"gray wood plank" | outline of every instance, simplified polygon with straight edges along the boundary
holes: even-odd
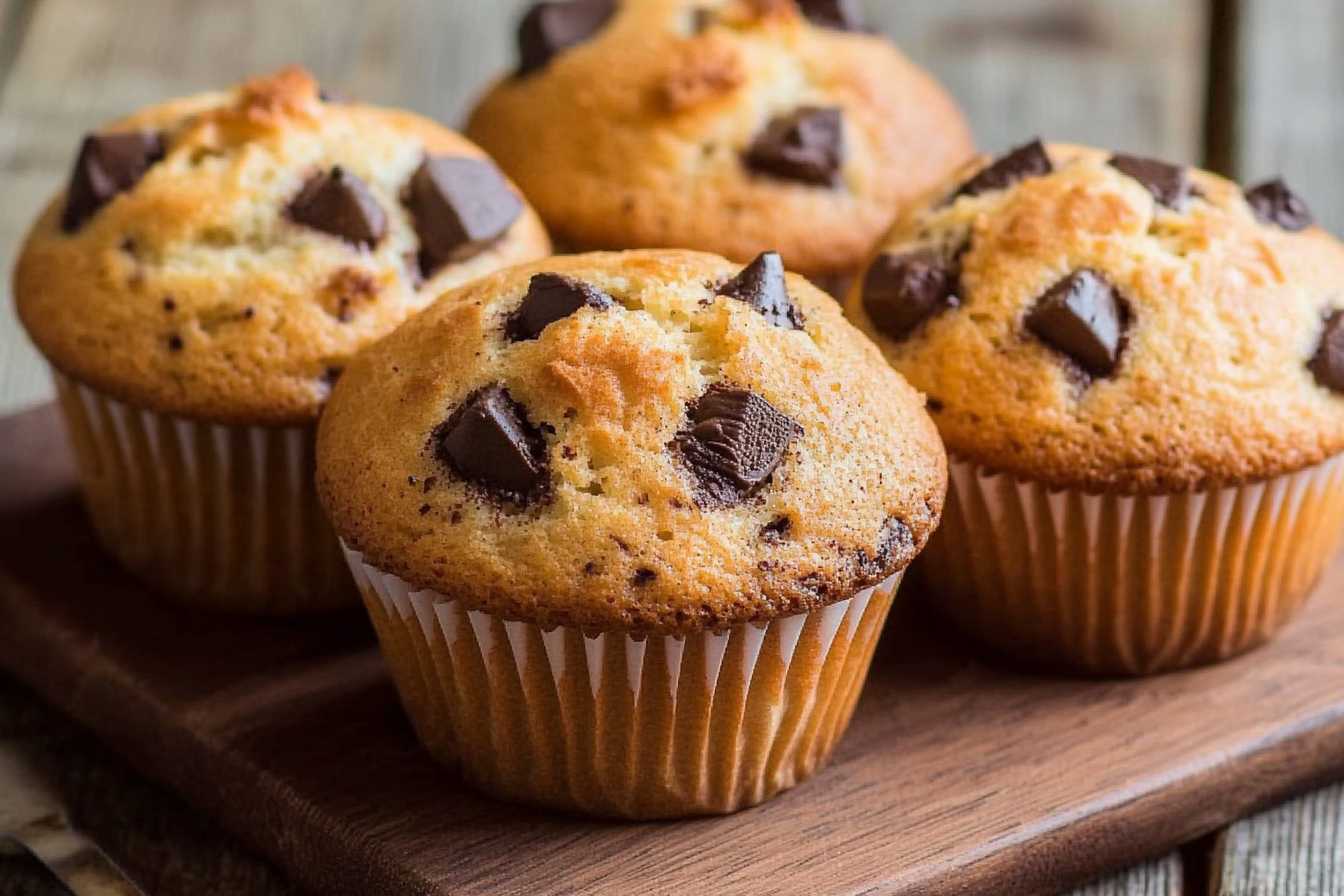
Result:
[[[1334,896],[1344,892],[1344,783],[1317,792],[1231,826],[1220,839],[1214,878],[1218,896]]]
[[[1107,0],[1017,0],[1011,4],[984,0],[931,0],[927,2],[868,0],[869,16],[913,58],[934,72],[964,105],[982,145],[994,151],[1038,134],[1048,139],[1083,142],[1194,163],[1200,157],[1208,20],[1205,0],[1135,0],[1121,4]]]
[[[1257,180],[1280,173],[1308,200],[1319,221],[1337,233],[1344,231],[1344,180],[1338,176],[1339,147],[1344,140],[1344,22],[1344,5],[1334,0],[1295,0],[1291,4],[1267,0],[1225,0],[1224,5],[1236,20],[1230,51],[1236,56],[1233,119],[1230,129],[1232,173],[1244,180]]]
[[[1174,854],[1132,869],[1125,873],[1113,876],[1075,891],[1071,896],[1181,896],[1183,889],[1182,864],[1178,855]]]

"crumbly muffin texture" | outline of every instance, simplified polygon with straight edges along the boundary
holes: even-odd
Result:
[[[473,112],[467,130],[525,190],[560,243],[582,250],[675,246],[715,252],[743,262],[768,249],[778,249],[791,269],[813,277],[852,274],[905,200],[915,197],[973,154],[973,143],[959,110],[938,84],[885,40],[863,29],[855,3],[832,0],[577,0],[537,4],[519,26],[519,68],[496,83]]]
[[[338,384],[319,428],[317,489],[340,537],[375,567],[508,619],[636,632],[694,632],[797,613],[840,600],[904,568],[921,549],[940,517],[946,484],[946,456],[921,399],[842,316],[835,302],[767,254],[744,268],[712,255],[667,250],[557,257],[494,274],[454,292],[354,361]]]
[[[286,424],[313,421],[335,378],[354,352],[385,334],[445,289],[506,265],[549,255],[549,241],[539,220],[478,148],[446,129],[410,113],[323,99],[312,76],[294,67],[227,91],[167,102],[108,125],[84,141],[68,189],[55,199],[34,226],[17,264],[14,286],[21,318],[40,349],[58,369],[116,398],[160,412],[227,423]]]
[[[1306,204],[1278,180],[1248,190],[1208,172],[1095,149],[1037,142],[994,160],[980,159],[911,208],[886,236],[848,298],[848,313],[913,385],[923,391],[953,457],[1063,488],[1129,493],[1160,493],[1247,482],[1296,471],[1344,450],[1344,246],[1311,223]]]

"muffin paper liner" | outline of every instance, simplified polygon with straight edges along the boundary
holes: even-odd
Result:
[[[100,541],[125,567],[169,596],[191,604],[242,612],[282,615],[356,605],[336,539],[319,507],[312,479],[315,446],[313,427],[274,428],[209,424],[134,408],[54,372],[60,405],[73,448],[87,506]]]
[[[1145,674],[1223,660],[1269,640],[1306,600],[1344,536],[1344,455],[1298,472],[1247,485],[1158,496],[1097,495],[1051,488],[952,458],[949,495],[941,525],[919,562],[932,601],[972,636],[1019,661],[1091,674]]]
[[[619,632],[589,633],[568,626],[549,629],[471,609],[435,591],[416,590],[403,580],[365,563],[359,553],[347,549],[347,558],[375,626],[394,681],[419,738],[439,760],[459,764],[465,776],[482,789],[506,799],[606,817],[653,818],[726,813],[757,804],[808,777],[825,761],[850,719],[901,575],[820,610],[759,625],[740,624],[720,633],[636,637]]]

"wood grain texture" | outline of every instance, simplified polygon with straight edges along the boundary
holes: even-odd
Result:
[[[934,895],[971,892],[1047,893],[1168,849],[1284,794],[1344,770],[1344,605],[1319,599],[1276,645],[1225,666],[1139,682],[1076,682],[988,670],[969,658],[957,643],[910,616],[890,627],[856,720],[831,769],[762,808],[728,818],[669,825],[604,825],[515,809],[477,797],[424,757],[405,725],[362,619],[269,623],[189,614],[144,595],[97,553],[78,510],[52,416],[45,410],[0,426],[0,526],[13,533],[0,547],[0,661],[127,756],[317,891],[430,893],[553,892],[559,878],[567,891],[591,893],[681,893],[709,877],[723,894],[791,892],[872,892]],[[1344,563],[1323,587],[1344,588]]]
[[[1344,785],[1335,785],[1231,826],[1220,839],[1218,862],[1215,869],[1216,893],[1220,896],[1333,896],[1344,892]]]
[[[1208,5],[1202,0],[1139,0],[1120,4],[1106,0],[1019,0],[1009,4],[979,0],[931,0],[927,2],[889,2],[869,0],[870,18],[916,61],[932,70],[951,90],[966,110],[981,144],[992,151],[1018,144],[1037,134],[1049,139],[1077,141],[1188,162],[1200,161]]]
[[[1280,173],[1306,198],[1320,222],[1337,233],[1344,231],[1344,180],[1338,177],[1339,147],[1344,140],[1344,68],[1344,5],[1334,0],[1296,0],[1290,4],[1268,0],[1225,0],[1226,15],[1235,15],[1235,79],[1231,158],[1235,177],[1254,182]]]
[[[1074,891],[1073,896],[1182,896],[1184,889],[1182,865],[1178,855],[1172,854],[1163,859],[1139,865],[1122,874],[1112,876]]]

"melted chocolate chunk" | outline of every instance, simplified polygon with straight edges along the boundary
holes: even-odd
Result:
[[[672,444],[699,485],[698,501],[702,506],[723,507],[738,504],[760,491],[768,482],[781,461],[790,442],[802,435],[802,428],[760,396],[746,390],[718,384],[711,387],[688,408],[689,426],[677,435]]]
[[[518,75],[525,75],[544,68],[556,55],[591,38],[604,27],[616,10],[615,0],[568,0],[568,2],[542,2],[535,4],[523,18],[518,29],[517,37],[520,61]]]
[[[505,388],[497,384],[483,388],[470,395],[432,435],[433,450],[440,461],[460,476],[499,498],[524,504],[544,493],[547,477],[544,440],[539,429],[530,423],[522,406],[513,400]]]
[[[809,21],[818,26],[847,31],[862,31],[865,27],[860,0],[798,0],[801,12]]]
[[[1328,318],[1318,350],[1310,364],[1310,368],[1319,384],[1338,393],[1344,393],[1344,311],[1336,311]]]
[[[428,276],[445,264],[466,259],[477,254],[503,235],[523,211],[523,204],[494,165],[486,160],[466,157],[434,156],[426,159],[413,175],[405,191],[405,203],[412,214],[421,246],[420,259],[422,271]]]
[[[1116,153],[1107,164],[1142,184],[1160,204],[1177,211],[1182,210],[1191,194],[1192,187],[1186,167],[1173,165],[1154,159]]]
[[[1314,222],[1313,216],[1304,200],[1291,191],[1282,179],[1275,179],[1258,185],[1245,191],[1245,198],[1258,220],[1294,232],[1310,227]]]
[[[363,181],[337,165],[328,173],[320,173],[309,179],[289,206],[288,213],[291,219],[300,224],[335,236],[357,246],[368,248],[378,243],[386,233],[387,223],[386,214]]]
[[[835,107],[802,107],[791,113],[774,118],[756,138],[746,152],[745,161],[748,167],[760,173],[814,185],[837,186],[845,154],[842,111]]]
[[[965,183],[958,189],[953,198],[964,196],[976,196],[986,192],[1004,189],[1028,178],[1048,175],[1054,171],[1053,165],[1042,142],[1038,139],[1014,149],[1000,157]]]
[[[68,187],[66,204],[62,217],[62,227],[67,232],[73,232],[117,194],[132,189],[152,165],[164,158],[165,148],[161,134],[149,130],[86,135],[81,146]]]
[[[1126,304],[1110,282],[1101,273],[1088,269],[1082,269],[1072,273],[1054,286],[1041,297],[1026,319],[1027,328],[1047,344],[1071,358],[1092,376],[1107,376],[1114,372],[1122,350],[1127,318]]]
[[[787,329],[802,329],[804,319],[802,314],[793,303],[787,291],[784,265],[781,257],[777,252],[769,251],[761,254],[735,277],[719,287],[716,293],[745,302],[759,312],[774,326]]]
[[[553,273],[539,273],[530,278],[528,290],[519,307],[506,324],[506,335],[512,341],[536,339],[548,325],[573,314],[587,306],[601,311],[611,308],[615,303],[607,293],[585,282]]]
[[[864,308],[877,328],[894,339],[905,339],[924,321],[940,311],[957,306],[960,274],[956,262],[936,248],[923,248],[900,254],[883,253],[876,259],[865,275],[862,294]]]

